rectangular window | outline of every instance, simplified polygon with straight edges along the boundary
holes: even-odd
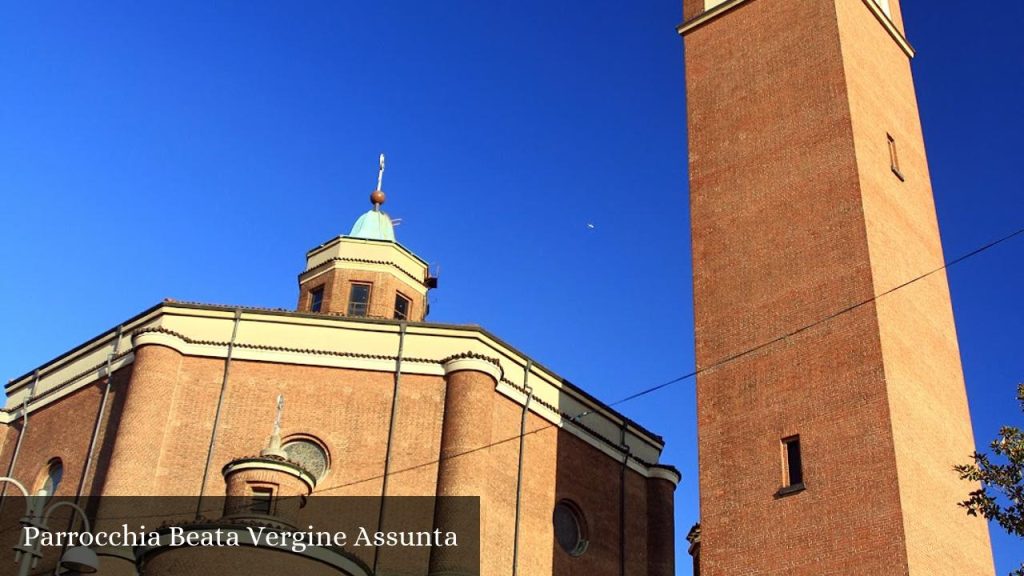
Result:
[[[358,283],[352,283],[350,289],[348,309],[348,316],[354,316],[363,317],[367,316],[372,284]]]
[[[273,489],[268,487],[253,487],[250,499],[250,511],[255,514],[267,515],[271,515],[273,496]]]
[[[310,291],[310,311],[315,312],[321,311],[323,302],[324,290],[324,286],[320,286]]]
[[[406,320],[408,317],[411,302],[409,299],[400,294],[396,294],[394,309],[394,319]]]
[[[888,146],[890,156],[891,170],[901,181],[904,181],[904,177],[900,169],[899,164],[895,140],[891,134],[887,134]]]
[[[783,459],[784,479],[783,490],[803,489],[802,459],[799,436],[791,436],[782,440],[783,448]]]

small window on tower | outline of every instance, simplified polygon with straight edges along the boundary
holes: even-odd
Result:
[[[273,489],[269,487],[253,487],[250,499],[250,512],[255,514],[266,515],[270,515],[272,510],[273,493]]]
[[[315,312],[321,311],[323,302],[324,290],[324,286],[320,286],[310,291],[310,311]]]
[[[779,495],[786,494],[802,490],[804,489],[802,467],[802,459],[800,441],[799,436],[793,436],[782,439],[783,455],[783,486],[779,491]]]
[[[408,317],[411,301],[399,293],[400,294],[396,294],[394,309],[394,319],[406,320]]]
[[[895,140],[891,134],[887,134],[888,146],[890,156],[891,170],[901,181],[904,181],[904,177],[900,169],[899,164]]]
[[[368,307],[370,299],[371,289],[371,285],[362,283],[353,283],[350,289],[348,309],[348,316],[354,316],[365,317],[368,313]]]

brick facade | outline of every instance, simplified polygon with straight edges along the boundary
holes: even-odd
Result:
[[[75,496],[106,385],[103,368],[109,361],[115,370],[84,495],[124,496],[131,495],[245,497],[253,486],[271,487],[282,496],[302,496],[308,488],[300,476],[253,468],[222,475],[225,465],[258,454],[270,435],[278,394],[285,399],[280,437],[312,439],[327,449],[329,470],[314,483],[313,496],[480,496],[482,575],[508,574],[514,562],[522,574],[615,576],[624,565],[629,572],[666,576],[674,574],[673,496],[679,473],[657,463],[661,440],[605,407],[480,329],[321,314],[252,310],[167,302],[126,322],[121,329],[102,335],[41,368],[37,390],[32,374],[9,383],[0,462],[11,462],[20,430],[21,403],[28,398],[30,424],[12,475],[32,487],[51,459],[60,457],[65,471],[56,496]],[[583,555],[571,557],[554,540],[552,516],[556,503],[570,500],[583,515],[588,543]],[[440,572],[459,566],[460,557],[424,549],[400,573]],[[165,550],[147,560],[147,572],[159,576],[204,560]],[[349,555],[364,567],[374,565],[373,548],[356,548]],[[123,554],[107,554],[104,562],[126,574],[132,566]],[[11,545],[18,531],[0,525],[0,547]],[[39,569],[51,571],[55,557],[45,557]],[[520,512],[518,555],[515,551],[517,507]],[[434,514],[442,521],[447,511],[440,504]],[[102,507],[95,521],[107,526]],[[202,511],[203,518],[216,517],[218,511]],[[589,415],[576,422],[571,418],[584,411]],[[380,285],[402,281],[384,277]]]
[[[401,295],[409,301],[408,319],[412,321],[421,321],[425,319],[427,306],[427,299],[412,288],[412,281],[403,281],[390,272],[380,272],[339,268],[333,268],[325,271],[300,282],[297,311],[311,311],[311,291],[323,287],[323,300],[320,313],[348,315],[350,290],[353,283],[367,284],[372,288],[365,316],[376,318],[395,318],[396,314],[395,305],[396,295]]]
[[[895,37],[867,0],[756,0],[734,3],[700,25],[681,28],[685,38],[697,358],[697,384],[701,517],[701,574],[993,574],[986,522],[968,517],[956,504],[971,490],[950,468],[974,447],[946,278],[940,273],[875,302],[872,298],[942,265],[942,254],[907,52],[898,43],[903,26],[897,1],[891,1]],[[781,495],[785,472],[782,439],[799,434],[805,490]],[[683,11],[691,21],[701,17],[704,0],[686,0]],[[891,170],[887,133],[896,140],[901,176]]]

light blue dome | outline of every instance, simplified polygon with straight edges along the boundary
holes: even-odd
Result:
[[[392,222],[389,216],[382,211],[373,209],[361,215],[355,223],[349,235],[351,237],[363,238],[375,240],[396,241]]]

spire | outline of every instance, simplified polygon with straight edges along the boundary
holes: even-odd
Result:
[[[387,198],[382,190],[382,183],[385,166],[385,156],[382,152],[379,157],[379,169],[376,189],[371,193],[370,198],[371,202],[373,205],[373,211],[379,212],[381,206]]]
[[[281,426],[281,422],[284,406],[284,400],[283,395],[278,395],[277,399],[276,414],[271,436],[270,436],[267,447],[260,452],[260,456],[271,456],[283,458],[287,458],[287,454],[281,447],[281,439],[280,434]]]
[[[382,188],[382,181],[385,168],[385,156],[382,152],[379,157],[379,170],[378,175],[377,186],[376,190],[381,192]]]
[[[379,166],[377,184],[377,188],[369,195],[373,208],[359,217],[348,236],[377,240],[395,241],[394,226],[389,216],[379,208],[387,198],[381,188],[385,167],[385,156],[382,152],[379,157]]]

